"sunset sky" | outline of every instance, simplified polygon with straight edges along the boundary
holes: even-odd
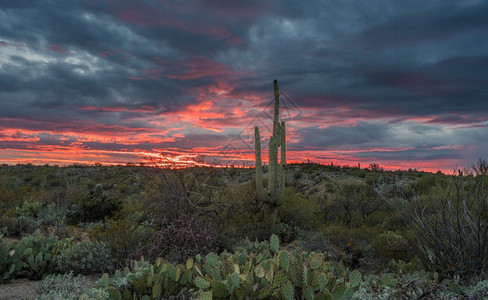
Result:
[[[416,169],[449,172],[458,167],[467,167],[480,158],[488,159],[488,1],[309,0],[305,1],[153,0],[17,0],[0,2],[0,163],[70,164],[76,162],[113,164],[144,161],[151,157],[170,155],[184,161],[198,159],[210,164],[250,164],[253,158],[251,133],[255,124],[262,128],[263,144],[268,138],[271,125],[270,102],[273,96],[273,79],[278,79],[283,101],[282,116],[288,123],[288,161],[307,161],[351,165],[377,163],[388,169]]]

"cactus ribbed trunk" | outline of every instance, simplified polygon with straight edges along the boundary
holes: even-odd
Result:
[[[261,202],[265,200],[265,196],[263,184],[262,170],[261,151],[260,134],[259,129],[256,125],[255,128],[255,159],[256,181],[256,187],[258,196]]]
[[[279,119],[279,108],[280,110],[279,101],[279,93],[277,80],[274,80],[274,110],[273,129],[273,136],[275,140],[276,143],[279,143],[280,124]]]
[[[255,126],[255,153],[256,159],[255,163],[256,167],[256,187],[258,196],[260,200],[268,204],[270,209],[270,218],[272,225],[272,229],[274,232],[274,226],[277,221],[277,208],[284,202],[284,194],[285,178],[284,167],[286,164],[286,136],[285,123],[284,121],[280,122],[279,115],[280,106],[278,84],[276,80],[274,80],[274,106],[273,127],[273,131],[268,148],[268,160],[269,164],[268,171],[268,195],[264,195],[261,161],[261,152],[259,128]],[[278,164],[278,150],[281,146],[281,160]]]
[[[270,171],[269,179],[269,188],[271,199],[271,204],[277,205],[279,201],[278,188],[278,182],[280,175],[278,160],[278,148],[281,140],[280,135],[279,106],[279,92],[277,80],[274,80],[274,107],[273,130],[273,134],[270,139],[269,154]]]
[[[276,200],[276,191],[277,185],[276,187],[277,175],[277,154],[275,140],[273,135],[272,137],[271,135],[268,149],[268,157],[269,163],[268,174],[269,172],[268,188],[270,196],[270,202],[271,204],[275,204]]]

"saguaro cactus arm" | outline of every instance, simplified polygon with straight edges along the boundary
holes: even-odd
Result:
[[[279,175],[278,181],[277,202],[277,206],[279,206],[283,203],[284,199],[285,176],[284,167],[286,164],[286,136],[285,123],[286,122],[282,121],[280,127],[280,136],[281,158],[281,162],[279,166],[278,177]]]
[[[284,166],[286,165],[286,136],[285,121],[282,121],[281,123],[280,138],[281,156],[281,165]]]
[[[261,149],[260,134],[259,129],[256,125],[255,128],[255,159],[256,181],[256,187],[258,196],[261,201],[265,201],[265,194],[263,184],[262,168],[261,153]]]

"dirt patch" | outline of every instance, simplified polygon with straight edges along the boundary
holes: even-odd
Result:
[[[35,289],[36,287],[37,281],[30,281],[26,279],[20,279],[16,280],[12,280],[9,284],[0,284],[0,300],[12,300],[16,299],[21,300],[27,300],[34,299],[38,296]]]
[[[20,243],[21,241],[21,239],[17,238],[12,238],[2,237],[2,239],[0,243],[1,245],[1,242],[5,242],[7,246],[8,245],[9,245],[14,242]]]

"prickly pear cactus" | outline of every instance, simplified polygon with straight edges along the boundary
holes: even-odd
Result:
[[[159,283],[155,283],[152,288],[152,296],[154,299],[158,299],[161,298],[162,294],[162,285]]]
[[[195,278],[193,282],[197,288],[202,289],[206,289],[210,287],[210,283],[206,280],[204,278],[198,277],[196,278]]]
[[[295,298],[294,292],[294,288],[292,284],[289,282],[287,282],[283,288],[282,291],[283,295],[286,300],[294,300]]]
[[[287,271],[289,270],[290,259],[288,251],[280,251],[279,256],[280,267]]]
[[[219,281],[212,281],[211,286],[213,295],[218,298],[227,298],[231,295],[230,294],[225,284]]]
[[[213,298],[212,291],[206,291],[208,292],[203,292],[199,297],[198,299],[201,300],[212,300]]]
[[[350,275],[350,282],[352,287],[359,287],[359,286],[362,282],[362,276],[360,272],[356,270],[354,270]]]
[[[270,248],[273,253],[278,253],[279,249],[279,237],[274,234],[273,234],[270,239]]]
[[[339,278],[329,270],[329,265],[321,253],[310,253],[294,250],[280,250],[278,236],[272,235],[268,243],[251,243],[252,250],[240,249],[232,253],[223,253],[219,255],[211,253],[202,258],[188,259],[185,264],[173,264],[158,258],[153,266],[142,260],[134,265],[139,271],[134,273],[126,268],[123,273],[118,270],[113,277],[118,279],[113,281],[105,274],[98,285],[116,299],[129,299],[147,297],[154,299],[167,299],[188,292],[198,299],[294,299],[298,297],[305,299],[351,299],[362,283],[362,274],[356,271],[343,275]],[[114,282],[120,282],[122,277],[127,278],[132,284],[116,293]]]
[[[320,253],[313,256],[310,261],[310,268],[314,270],[320,268],[322,265],[324,261],[324,255]]]

